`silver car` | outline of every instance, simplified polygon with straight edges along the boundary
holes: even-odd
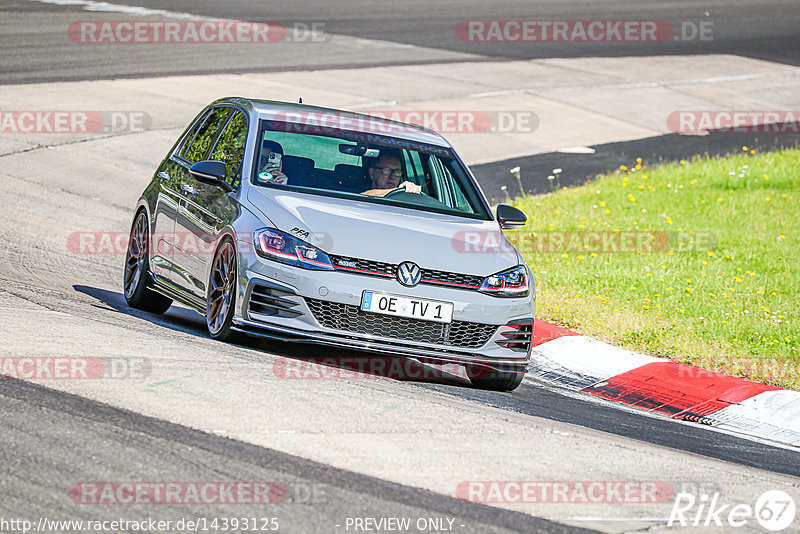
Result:
[[[424,128],[359,114],[299,104],[226,97],[211,104],[198,115],[167,154],[136,205],[124,273],[124,294],[129,306],[163,314],[175,300],[204,314],[211,337],[222,341],[240,333],[413,358],[426,363],[462,364],[475,387],[513,391],[521,382],[530,357],[536,285],[530,271],[502,230],[525,225],[525,214],[510,206],[498,205],[494,214],[470,171],[443,136]]]

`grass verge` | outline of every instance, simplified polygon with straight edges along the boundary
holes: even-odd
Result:
[[[538,284],[537,317],[560,324],[623,347],[720,372],[793,389],[800,389],[800,325],[797,308],[800,303],[799,235],[800,213],[800,149],[761,153],[744,147],[740,153],[721,158],[696,158],[691,161],[647,167],[638,159],[579,188],[558,188],[558,172],[549,177],[552,193],[516,199],[513,203],[530,217],[527,227],[507,234],[531,267]]]

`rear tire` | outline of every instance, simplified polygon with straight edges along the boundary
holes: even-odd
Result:
[[[123,291],[125,299],[128,305],[134,308],[154,313],[161,314],[167,311],[172,304],[172,300],[165,296],[152,290],[149,286],[152,282],[149,272],[149,250],[150,244],[149,227],[145,210],[141,210],[137,214],[131,229],[125,263],[123,283]]]
[[[476,365],[466,365],[466,373],[474,387],[481,389],[495,391],[512,391],[520,385],[525,375],[524,368],[491,369],[487,367]]]

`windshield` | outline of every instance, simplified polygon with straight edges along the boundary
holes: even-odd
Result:
[[[286,189],[307,193],[351,199],[355,201],[380,203],[487,220],[491,219],[485,204],[467,172],[456,158],[451,149],[392,137],[341,130],[329,130],[313,133],[297,132],[304,126],[263,120],[261,124],[258,138],[259,142],[252,180],[255,185]]]

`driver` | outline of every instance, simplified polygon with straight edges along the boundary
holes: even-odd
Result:
[[[373,160],[368,170],[368,174],[371,181],[372,188],[362,193],[366,195],[382,197],[399,187],[404,187],[406,193],[421,194],[421,186],[409,181],[401,181],[404,177],[400,156],[395,152],[391,152],[382,150],[381,155]]]

